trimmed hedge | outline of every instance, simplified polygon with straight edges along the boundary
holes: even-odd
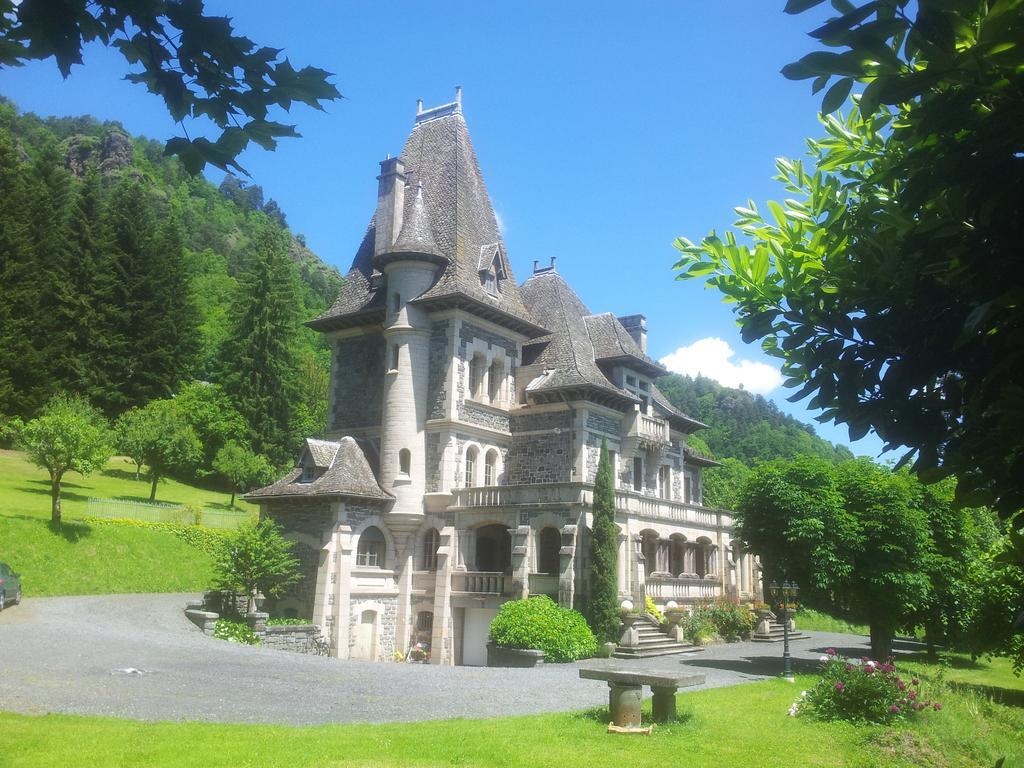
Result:
[[[489,639],[497,645],[510,648],[540,650],[546,652],[545,660],[549,662],[569,662],[593,656],[597,650],[597,641],[582,615],[574,610],[560,607],[548,596],[537,596],[504,603],[490,625]]]

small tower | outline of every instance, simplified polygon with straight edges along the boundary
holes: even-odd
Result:
[[[397,498],[389,516],[423,515],[423,495],[426,491],[425,436],[429,366],[430,322],[426,312],[410,302],[420,296],[434,284],[439,268],[447,262],[435,242],[421,183],[411,204],[401,217],[400,231],[394,242],[375,257],[375,265],[386,277],[386,311],[384,325],[385,353],[386,357],[381,438],[381,486]]]

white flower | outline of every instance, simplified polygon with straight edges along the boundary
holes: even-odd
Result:
[[[798,712],[798,703],[794,703],[788,710],[788,716],[793,717],[797,716]]]
[[[869,660],[865,662],[866,666],[874,668],[876,666],[876,662],[873,661],[873,660]]]
[[[801,692],[801,697],[802,699],[806,699],[808,695],[808,691],[806,690],[805,690]]]
[[[820,655],[819,661],[823,663],[827,663],[830,659],[830,657],[826,655],[822,655],[821,657]]]

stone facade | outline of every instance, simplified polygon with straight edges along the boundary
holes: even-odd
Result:
[[[406,151],[381,163],[376,214],[335,305],[310,325],[329,336],[334,348],[327,441],[311,441],[293,474],[251,495],[297,544],[304,580],[269,608],[311,618],[327,635],[333,656],[383,661],[428,647],[432,664],[486,664],[487,626],[502,602],[535,594],[554,595],[566,607],[585,605],[593,490],[602,439],[616,458],[616,524],[620,532],[617,574],[621,598],[691,605],[724,595],[753,600],[759,589],[759,567],[732,539],[730,513],[701,505],[700,473],[712,463],[686,452],[687,435],[704,426],[674,408],[656,387],[664,368],[646,355],[646,320],[591,313],[554,268],[537,266],[526,282],[516,285],[457,103],[419,113]]]

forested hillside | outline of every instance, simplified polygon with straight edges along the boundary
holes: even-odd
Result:
[[[706,503],[727,508],[734,507],[735,493],[753,466],[763,461],[807,455],[819,456],[833,463],[853,458],[852,452],[844,446],[834,445],[816,435],[813,428],[780,411],[775,404],[761,396],[742,390],[723,386],[711,379],[699,376],[695,379],[672,374],[658,379],[658,386],[674,406],[709,426],[690,438],[693,447],[723,463],[723,467],[707,470],[704,482]]]
[[[232,405],[249,423],[249,443],[279,463],[285,461],[300,436],[323,430],[329,353],[318,336],[301,325],[333,301],[342,279],[288,230],[284,211],[258,187],[228,176],[219,189],[201,177],[191,177],[176,159],[165,157],[162,144],[126,134],[120,124],[89,118],[38,118],[0,99],[0,416],[30,418],[59,390],[84,396],[110,419],[156,399],[173,397],[195,380],[222,387]],[[272,398],[278,398],[275,428],[261,434],[253,415]],[[276,372],[275,391],[262,391],[248,374],[268,366]]]

